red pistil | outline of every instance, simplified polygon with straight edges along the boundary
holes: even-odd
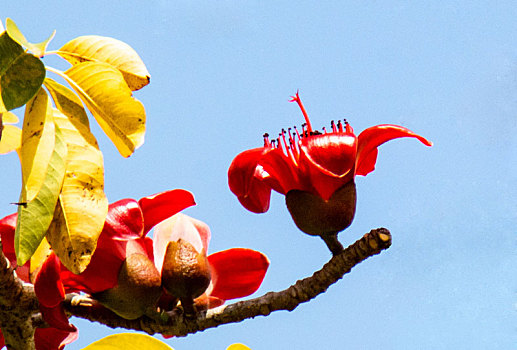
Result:
[[[310,135],[313,132],[311,124],[307,113],[301,100],[299,96],[299,93],[298,90],[295,96],[291,96],[291,98],[290,102],[296,102],[299,106],[304,116],[307,126],[307,130]]]

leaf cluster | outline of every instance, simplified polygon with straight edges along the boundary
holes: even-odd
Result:
[[[93,254],[107,214],[108,203],[104,190],[104,169],[103,156],[95,137],[91,132],[89,115],[93,116],[123,157],[129,157],[144,141],[146,116],[143,104],[133,97],[133,92],[150,83],[150,75],[137,53],[128,45],[116,39],[99,36],[81,36],[70,41],[54,52],[46,49],[54,36],[55,31],[43,42],[34,44],[28,41],[12,20],[8,18],[0,36],[0,154],[16,151],[20,160],[22,172],[22,186],[18,206],[18,216],[15,240],[15,248],[18,266],[30,262],[31,271],[35,271],[52,248],[64,265],[76,274],[85,270]],[[64,71],[45,65],[41,58],[52,54],[57,55],[70,63],[71,67]],[[15,126],[19,118],[10,111],[24,106],[25,110],[21,127]],[[48,78],[48,72],[57,75],[56,79]]]

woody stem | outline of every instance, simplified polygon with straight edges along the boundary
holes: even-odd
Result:
[[[337,238],[338,232],[335,233],[327,234],[325,234],[320,236],[327,246],[333,255],[334,256],[342,252],[344,249],[342,245]]]

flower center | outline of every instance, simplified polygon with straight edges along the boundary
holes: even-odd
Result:
[[[298,129],[294,125],[294,132],[292,132],[292,128],[284,129],[279,134],[278,138],[270,140],[268,132],[264,134],[264,147],[276,149],[277,148],[281,149],[288,158],[296,164],[298,164],[298,160],[300,152],[300,141],[304,138],[308,138],[319,135],[323,135],[317,130],[313,130],[307,113],[301,100],[298,91],[295,96],[291,96],[290,102],[296,102],[299,106],[306,122],[302,126],[302,133],[299,133]],[[331,122],[331,130],[330,134],[344,133],[353,135],[353,130],[345,118],[342,123],[340,119],[336,124],[333,119]],[[329,134],[324,126],[322,129],[324,134]]]

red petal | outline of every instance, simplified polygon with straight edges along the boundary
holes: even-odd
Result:
[[[304,180],[307,184],[305,190],[312,193],[320,196],[327,201],[337,189],[354,178],[354,174],[356,155],[357,139],[351,131],[350,133],[336,133],[313,136],[303,139],[300,148],[300,165],[301,173],[305,176]]]
[[[366,175],[374,170],[377,156],[377,147],[390,140],[403,137],[412,137],[417,139],[427,146],[432,146],[432,142],[429,141],[421,136],[416,134],[410,130],[401,126],[385,124],[371,127],[363,131],[358,137],[358,151],[356,167],[356,175]]]
[[[0,236],[2,243],[2,248],[3,252],[6,256],[11,262],[16,261],[14,246],[14,239],[15,231],[16,227],[17,213],[15,213],[5,217],[0,220]],[[12,261],[11,256],[15,257]]]
[[[50,308],[55,307],[63,301],[65,297],[64,287],[60,275],[60,262],[55,253],[52,253],[44,262],[41,267],[41,268],[36,277],[34,288],[36,295],[41,305]]]
[[[5,341],[2,333],[0,329],[0,349],[2,349],[5,345]]]
[[[40,304],[40,310],[42,314],[44,320],[51,326],[56,329],[68,332],[73,332],[77,330],[75,326],[70,323],[65,313],[64,308],[62,302],[60,304],[54,307],[46,307]]]
[[[22,266],[17,266],[15,251],[14,246],[14,238],[15,234],[17,217],[17,213],[15,213],[0,219],[0,238],[2,242],[2,249],[4,254],[10,262],[13,267],[16,267],[16,272],[18,277],[24,281],[29,283],[29,273],[30,259],[26,264]]]
[[[89,265],[85,271],[79,275],[74,274],[62,266],[61,277],[66,287],[67,291],[82,291],[90,293],[94,293],[106,290],[112,288],[117,284],[118,278],[118,273],[123,262],[128,254],[137,252],[145,255],[149,255],[147,252],[148,244],[143,236],[143,217],[142,212],[137,202],[132,199],[124,199],[111,204],[109,207],[107,218],[102,232],[97,243],[97,247]]]
[[[341,177],[353,170],[356,158],[357,137],[353,134],[341,133],[330,133],[328,134],[310,136],[302,139],[301,146],[301,152],[306,156],[309,161],[323,173],[337,177]]]
[[[137,201],[133,199],[123,199],[109,205],[108,212],[101,237],[112,240],[124,240],[140,238],[143,234],[144,222],[144,216]]]
[[[188,191],[180,189],[171,190],[163,192],[142,198],[138,202],[143,212],[145,228],[144,229],[144,235],[153,227],[160,222],[170,217],[186,208],[196,204],[193,195]]]
[[[202,310],[206,310],[220,306],[224,304],[224,300],[211,296],[210,296],[205,293],[199,297],[194,300],[195,306],[198,311]]]
[[[71,332],[65,331],[60,330],[55,328],[37,328],[35,332],[35,346],[37,350],[60,350],[77,339],[78,337],[78,333],[77,329]]]
[[[228,249],[208,256],[208,260],[212,269],[212,280],[213,288],[209,295],[224,300],[226,300],[243,297],[254,293],[259,287],[262,282],[270,262],[265,255],[259,252],[250,249],[238,248]]]
[[[281,148],[275,148],[267,152],[262,158],[260,162],[264,169],[275,182],[271,183],[273,189],[280,193],[285,195],[289,190],[296,189],[304,190],[304,184],[301,183],[298,175],[299,171],[298,167],[294,160],[286,155]],[[278,184],[275,186],[272,184]]]
[[[269,208],[271,188],[261,180],[269,175],[263,172],[258,163],[262,156],[267,150],[267,148],[255,148],[241,153],[235,157],[230,166],[228,172],[228,180],[230,189],[238,198],[241,204],[247,209],[255,213],[265,213]]]

